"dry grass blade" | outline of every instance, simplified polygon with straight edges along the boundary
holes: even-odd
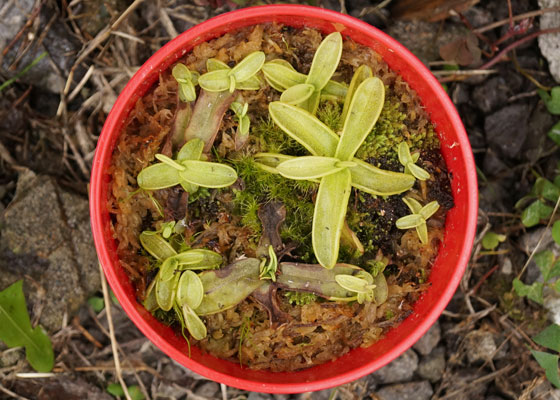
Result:
[[[29,400],[28,398],[21,396],[13,392],[6,388],[1,384],[0,385],[0,391],[6,394],[12,398],[19,400]]]
[[[128,389],[123,379],[122,374],[116,340],[111,312],[111,300],[108,289],[103,270],[100,262],[99,267],[101,279],[103,295],[104,299],[107,318],[109,328],[109,332],[114,361],[115,367],[115,372],[120,383],[123,389],[125,396],[127,400],[132,400],[128,392]]]

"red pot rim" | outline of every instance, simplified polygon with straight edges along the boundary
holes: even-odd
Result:
[[[452,297],[461,279],[469,259],[476,229],[478,202],[477,181],[474,161],[467,135],[455,108],[440,84],[425,66],[401,44],[365,22],[337,12],[309,6],[295,5],[272,5],[241,9],[212,18],[190,29],[165,45],[148,60],[131,79],[119,96],[105,123],[97,145],[92,170],[90,192],[90,210],[93,235],[98,255],[108,281],[123,309],[142,332],[160,349],[182,365],[212,380],[245,390],[275,393],[292,393],[321,390],[347,383],[379,369],[400,355],[415,343],[437,319]],[[107,208],[107,194],[109,179],[107,172],[116,139],[132,106],[154,83],[160,71],[164,70],[194,46],[236,28],[273,21],[295,26],[309,25],[327,32],[339,30],[357,42],[371,47],[418,92],[422,102],[430,114],[442,144],[442,152],[452,175],[452,189],[456,205],[448,214],[444,241],[437,258],[430,279],[432,286],[416,303],[415,312],[379,342],[366,349],[357,349],[334,361],[306,370],[289,373],[275,373],[242,369],[232,363],[202,355],[194,348],[192,358],[176,346],[179,339],[171,337],[170,332],[154,324],[154,319],[136,300],[128,278],[118,263]],[[445,275],[447,283],[438,282],[438,275]],[[198,357],[211,360],[206,364],[198,361]]]

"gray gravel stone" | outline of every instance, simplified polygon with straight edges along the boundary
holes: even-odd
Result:
[[[196,388],[195,393],[200,396],[208,398],[214,398],[220,390],[220,388],[218,384],[214,382],[208,381],[204,383],[203,383]],[[250,395],[248,399],[251,399]],[[258,400],[258,398],[253,399]]]
[[[386,384],[407,381],[411,379],[418,366],[418,357],[412,349],[410,349],[386,366],[375,372],[370,375],[376,383]]]
[[[472,364],[491,360],[495,355],[497,347],[494,336],[491,332],[480,330],[468,332],[465,338],[464,344],[465,346],[465,351],[468,361]]]
[[[514,104],[505,107],[485,118],[484,125],[487,140],[490,146],[497,151],[503,156],[509,158],[516,158],[519,154],[528,135],[529,131],[528,120],[531,108],[528,104]]]
[[[554,33],[556,34],[540,35],[538,41],[539,47],[543,55],[547,60],[549,64],[549,69],[551,74],[558,83],[560,83],[560,33]],[[540,28],[545,29],[554,28],[560,26],[560,12],[556,12],[552,13],[547,13],[540,16]],[[541,9],[560,6],[560,0],[539,0],[538,2]]]
[[[421,378],[426,379],[433,383],[440,380],[444,373],[446,364],[445,355],[445,351],[444,347],[438,347],[429,354],[421,359],[418,366],[417,373]]]
[[[489,79],[482,84],[475,87],[472,93],[472,100],[474,104],[476,104],[481,111],[488,113],[494,110],[499,106],[506,103],[507,99],[511,95],[510,90],[504,78],[498,76]]]
[[[30,302],[43,301],[44,307],[41,314],[40,323],[47,329],[53,331],[60,328],[65,314],[72,315],[89,296],[100,288],[100,281],[96,256],[91,235],[87,200],[62,190],[52,178],[36,175],[29,171],[20,175],[15,196],[4,212],[0,248],[0,264],[3,272],[0,276],[0,288],[5,288],[16,280],[30,277],[41,286],[40,290],[29,286],[29,282],[25,281],[24,290]]]
[[[433,389],[428,381],[421,381],[419,382],[412,382],[396,384],[384,387],[377,391],[376,394],[380,400],[429,400],[433,393]]]
[[[437,320],[424,335],[413,345],[413,349],[422,355],[426,355],[430,354],[440,341],[441,335],[441,329]]]

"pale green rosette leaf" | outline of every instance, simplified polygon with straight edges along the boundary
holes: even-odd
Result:
[[[185,169],[179,173],[180,178],[192,184],[210,188],[220,188],[232,185],[237,179],[237,175],[234,169],[229,166],[223,164],[200,161],[192,160],[185,160],[181,162]]]
[[[156,297],[156,301],[158,305],[162,310],[167,311],[171,310],[175,301],[177,286],[180,276],[179,274],[175,274],[171,280],[163,281],[159,278],[160,273],[155,277],[156,281],[155,292]]]
[[[309,73],[306,79],[305,83],[313,85],[316,91],[321,91],[325,86],[335,72],[340,60],[342,52],[342,35],[338,32],[333,32],[326,37],[321,43],[317,49],[312,62]]]
[[[200,87],[209,92],[220,92],[229,90],[230,86],[230,70],[221,69],[208,72],[200,76],[199,81]]]
[[[262,67],[265,61],[265,54],[261,51],[257,51],[252,53],[247,56],[228,72],[234,77],[237,82],[243,82],[254,76]]]
[[[425,224],[425,221],[423,217],[418,214],[412,214],[399,218],[396,222],[396,227],[399,229],[409,229],[417,227],[422,224]]]
[[[382,196],[398,194],[409,190],[414,184],[415,180],[413,176],[396,172],[383,170],[373,166],[370,164],[358,159],[351,160],[356,163],[356,167],[351,167],[350,170],[352,177],[352,186],[367,193],[374,195],[382,195]]]
[[[343,109],[341,116],[341,120],[345,121],[347,115],[351,104],[352,99],[359,85],[368,78],[373,77],[372,71],[370,67],[366,65],[362,65],[355,71],[349,86],[347,90],[344,104]]]
[[[313,86],[309,84],[299,84],[291,87],[285,90],[282,94],[280,98],[281,102],[293,105],[297,105],[303,103],[311,97],[315,90]]]
[[[344,169],[336,173],[321,178],[314,211],[312,231],[312,241],[314,252],[320,264],[324,267],[329,269],[333,268],[337,261],[339,250],[341,230],[345,219],[349,197],[351,190],[351,177],[348,169]]]
[[[231,68],[225,63],[219,60],[214,58],[209,58],[206,63],[207,71],[210,72],[220,70],[230,70]]]
[[[193,338],[197,340],[203,340],[207,335],[207,329],[206,327],[198,315],[187,305],[183,305],[181,308],[185,325],[187,329]]]
[[[329,157],[307,156],[299,157],[280,163],[276,168],[279,173],[286,178],[298,180],[308,180],[320,178],[337,172],[347,167],[346,165],[341,163],[337,158]]]
[[[143,169],[137,176],[137,182],[139,187],[145,190],[158,190],[174,186],[180,183],[180,179],[178,174],[178,170],[166,164],[158,163]]]
[[[159,233],[150,231],[143,231],[139,237],[141,243],[144,249],[150,254],[158,260],[164,260],[177,254],[173,248]]]
[[[413,214],[419,214],[421,209],[422,209],[422,205],[415,199],[411,197],[405,197],[402,199],[409,208]]]
[[[440,206],[437,201],[432,201],[424,206],[418,213],[419,214],[426,220],[428,219],[437,212],[440,207]]]
[[[200,306],[203,298],[204,292],[203,284],[197,274],[188,270],[183,272],[179,280],[178,285],[176,298],[177,304],[181,307],[187,304],[190,308],[195,309]]]
[[[334,155],[338,141],[338,136],[328,127],[310,113],[295,106],[279,102],[271,102],[269,105],[269,110],[271,117],[278,126],[286,133],[301,144],[314,155],[330,157]]]
[[[179,151],[177,155],[177,161],[190,160],[198,160],[201,158],[202,154],[205,144],[202,140],[198,138],[194,138],[187,142],[183,146]]]
[[[360,84],[354,94],[344,123],[341,137],[336,152],[336,157],[343,161],[347,161],[351,160],[358,149],[371,131],[377,120],[383,107],[384,101],[384,86],[382,81],[376,77],[372,77],[365,80]]]

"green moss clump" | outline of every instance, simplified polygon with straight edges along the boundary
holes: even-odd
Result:
[[[251,134],[257,139],[260,150],[262,152],[280,153],[294,155],[308,155],[307,150],[295,140],[290,137],[279,128],[272,120],[269,115],[268,119],[263,118],[257,123],[251,125]]]
[[[311,222],[313,218],[314,207],[312,196],[317,189],[317,183],[305,181],[288,180],[276,174],[271,174],[259,168],[251,156],[244,156],[236,160],[231,161],[236,169],[239,177],[244,181],[244,190],[234,190],[233,209],[235,214],[241,216],[241,221],[243,225],[248,227],[254,232],[253,239],[258,239],[262,231],[261,224],[257,214],[260,205],[270,201],[280,201],[286,208],[286,219],[282,225],[280,231],[282,239],[287,242],[292,241],[300,244],[296,252],[305,261],[311,262],[313,257],[311,238]]]
[[[336,102],[330,101],[326,101],[321,103],[318,109],[316,114],[317,118],[335,132],[341,131],[343,121],[341,121],[342,105]]]
[[[284,294],[290,304],[295,305],[301,306],[315,302],[318,296],[313,293],[305,292],[288,291]]]
[[[431,124],[414,132],[410,132],[407,125],[408,115],[403,111],[404,107],[396,97],[392,96],[385,99],[385,102],[379,118],[373,129],[355,155],[361,159],[366,160],[372,158],[384,158],[397,159],[397,145],[405,139],[412,150],[421,149],[431,149],[439,147],[439,142]]]

